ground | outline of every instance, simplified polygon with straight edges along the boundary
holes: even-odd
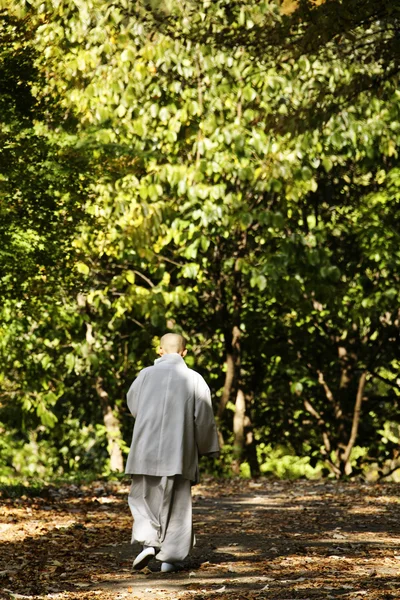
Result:
[[[304,599],[383,600],[400,597],[400,504],[397,484],[374,484],[300,481],[288,482],[234,480],[221,481],[203,479],[202,484],[193,488],[195,525],[197,544],[180,573],[161,574],[156,559],[141,573],[132,573],[131,566],[135,551],[130,544],[131,519],[126,500],[130,483],[96,483],[86,486],[48,487],[37,497],[9,498],[6,492],[0,500],[0,597],[5,599],[106,600],[170,599],[175,600],[291,600]]]

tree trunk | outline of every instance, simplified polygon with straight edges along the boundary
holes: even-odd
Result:
[[[242,278],[239,259],[246,247],[246,235],[244,231],[238,246],[234,268],[232,286],[232,312],[229,311],[229,303],[227,297],[226,277],[220,273],[219,278],[220,307],[219,314],[221,321],[224,325],[223,330],[225,343],[226,363],[226,375],[222,394],[217,413],[217,418],[221,419],[229,401],[235,398],[235,410],[233,422],[233,446],[232,469],[235,474],[239,474],[245,443],[245,421],[246,403],[244,393],[241,387],[241,333],[240,329],[242,305]],[[220,440],[223,444],[222,434]]]
[[[249,465],[251,477],[255,477],[256,478],[260,476],[260,467],[257,454],[257,445],[253,433],[253,426],[248,416],[246,416],[245,423],[245,457]]]
[[[235,475],[240,475],[240,465],[242,461],[245,443],[245,435],[246,403],[244,394],[242,389],[240,387],[237,393],[235,405],[235,412],[233,422],[233,432],[234,436],[233,445],[233,455],[232,470]]]
[[[335,463],[333,463],[330,457],[331,449],[332,449],[330,435],[327,423],[323,417],[314,407],[308,399],[305,399],[304,402],[305,409],[316,419],[321,432],[324,445],[321,452],[328,467],[335,475],[338,479],[340,476],[340,470]]]
[[[356,441],[357,437],[361,414],[361,408],[365,386],[367,373],[364,371],[361,376],[359,381],[353,415],[352,427],[348,443],[340,457],[340,471],[346,475],[351,475],[352,469],[350,459],[352,450]]]
[[[224,412],[228,402],[234,394],[238,378],[238,368],[240,368],[240,329],[235,325],[230,332],[229,329],[225,334],[226,358],[226,364],[227,368],[222,396],[218,407],[217,416],[220,420]]]
[[[101,377],[98,377],[96,381],[96,390],[99,397],[103,414],[103,419],[106,431],[106,435],[108,443],[107,449],[110,456],[110,470],[116,472],[123,472],[124,468],[124,465],[122,453],[119,442],[122,438],[119,420],[114,413],[109,401],[109,395],[103,387],[103,381]]]

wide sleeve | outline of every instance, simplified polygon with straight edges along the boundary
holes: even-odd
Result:
[[[198,375],[195,388],[195,435],[199,455],[219,456],[219,446],[217,430],[212,407],[210,389],[202,377]]]
[[[127,394],[127,401],[128,407],[130,411],[134,418],[136,418],[138,407],[138,400],[141,387],[143,382],[144,377],[143,370],[133,382]]]

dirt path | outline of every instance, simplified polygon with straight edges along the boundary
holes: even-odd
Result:
[[[85,488],[69,487],[49,490],[46,497],[1,500],[0,523],[1,548],[0,561],[0,596],[7,599],[40,598],[89,600],[95,598],[118,600],[154,599],[235,600],[263,599],[268,600],[323,599],[370,600],[400,598],[400,508],[397,485],[363,485],[354,483],[245,481],[223,482],[208,481],[194,488],[194,516],[197,544],[181,572],[167,575],[159,573],[159,563],[154,560],[142,573],[131,573],[131,565],[134,552],[129,542],[131,521],[126,502],[128,486],[99,484]]]

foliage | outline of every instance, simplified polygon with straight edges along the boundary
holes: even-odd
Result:
[[[261,444],[258,446],[261,474],[274,477],[281,479],[296,479],[302,477],[310,479],[317,479],[321,477],[323,466],[320,462],[315,468],[310,465],[310,456],[297,457],[290,448],[286,448],[278,445],[274,447],[270,445]]]
[[[259,458],[264,444],[279,456],[282,445],[313,468],[323,459],[337,477],[361,471],[368,453],[355,457],[355,441],[383,461],[395,459],[392,447],[383,452],[378,432],[388,422],[397,423],[399,346],[399,172],[397,165],[400,126],[395,45],[396,14],[383,3],[378,18],[391,26],[381,31],[373,1],[368,3],[368,20],[360,18],[358,3],[352,0],[342,42],[337,44],[338,29],[328,27],[331,11],[341,3],[331,0],[315,7],[303,0],[290,16],[275,2],[119,2],[92,0],[84,3],[36,1],[12,4],[16,15],[5,18],[1,76],[8,83],[0,100],[7,108],[3,134],[12,140],[0,171],[10,171],[4,186],[4,281],[17,284],[13,295],[5,285],[2,324],[3,388],[0,416],[17,435],[18,445],[43,426],[41,442],[50,463],[54,448],[55,470],[73,471],[80,467],[102,470],[111,434],[104,421],[108,409],[123,425],[116,443],[125,450],[131,427],[123,400],[131,378],[153,359],[157,337],[167,329],[183,332],[191,341],[192,362],[210,381],[226,446],[220,468],[225,473],[229,462],[247,464],[252,474],[271,469],[280,474],[297,467],[291,458],[269,466]],[[21,84],[26,100],[22,108],[14,89]]]
[[[82,205],[90,172],[89,164],[85,156],[71,148],[71,141],[67,133],[58,136],[54,120],[61,117],[49,101],[40,102],[34,95],[34,87],[43,85],[44,77],[35,66],[37,51],[34,46],[34,29],[26,26],[29,21],[14,18],[5,11],[0,11],[0,93],[1,123],[0,181],[1,215],[0,234],[3,242],[0,251],[0,291],[2,296],[29,302],[31,296],[38,296],[57,287],[58,278],[63,277],[64,286],[68,285],[67,270],[71,263],[71,239],[77,224],[83,217]],[[42,135],[42,128],[51,127],[47,135]]]

